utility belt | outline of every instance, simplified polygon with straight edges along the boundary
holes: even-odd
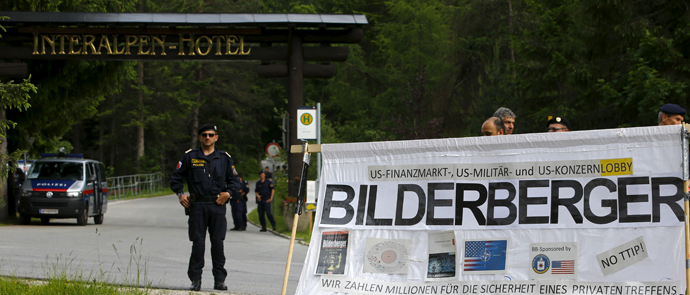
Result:
[[[202,202],[215,202],[216,200],[219,196],[219,194],[215,194],[217,195],[204,196],[200,196],[192,195],[191,198],[191,203]]]

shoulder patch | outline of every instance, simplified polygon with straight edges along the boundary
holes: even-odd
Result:
[[[185,151],[185,154],[190,152],[191,150],[192,152],[192,149],[188,149],[190,150]]]

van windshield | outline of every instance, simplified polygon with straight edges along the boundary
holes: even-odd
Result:
[[[31,168],[28,179],[63,180],[83,180],[83,163],[67,162],[36,162]]]

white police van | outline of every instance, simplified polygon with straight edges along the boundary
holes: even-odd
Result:
[[[22,188],[22,193],[19,204],[18,210],[20,214],[22,223],[29,224],[32,217],[40,217],[42,224],[48,224],[51,218],[76,218],[79,225],[86,225],[89,217],[94,217],[94,224],[102,224],[107,210],[108,198],[108,191],[104,165],[96,160],[82,159],[80,154],[61,154],[42,154],[42,157],[54,157],[37,160],[32,164]]]

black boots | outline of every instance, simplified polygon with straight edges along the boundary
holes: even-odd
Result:
[[[201,287],[201,280],[193,280],[191,285],[190,287],[190,291],[200,291]]]
[[[214,289],[219,290],[227,290],[228,288],[226,284],[224,282],[216,281],[214,284]]]

